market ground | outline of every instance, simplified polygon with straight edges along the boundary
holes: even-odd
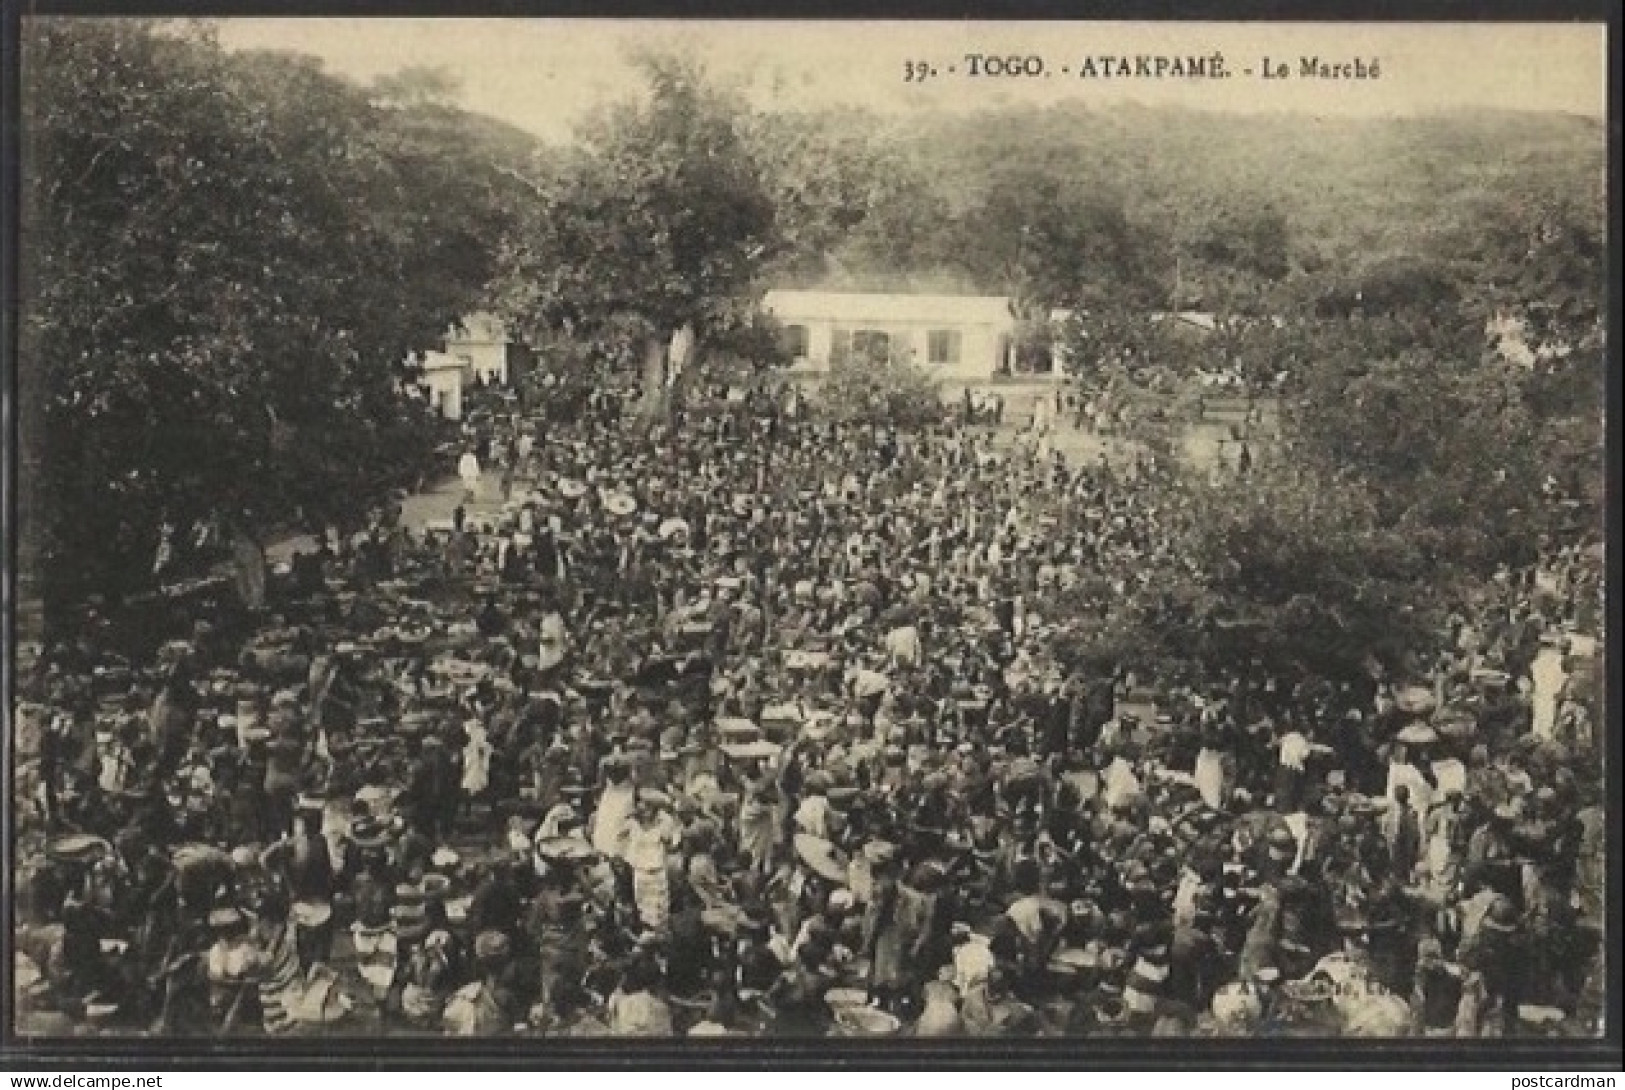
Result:
[[[463,499],[462,481],[450,472],[425,491],[408,496],[402,503],[402,522],[409,530],[419,531],[429,524],[449,520]],[[1134,450],[1132,445],[1123,440],[1061,425],[1052,438],[1053,448],[1064,455],[1071,465],[1096,463],[1103,453],[1114,462]],[[467,509],[467,515],[476,516],[498,513],[503,505],[500,474],[488,471],[484,476],[478,498]],[[280,538],[267,549],[267,558],[272,563],[286,562],[298,552],[313,550],[316,542],[308,534]],[[1014,449],[1026,439],[1025,424],[1005,424],[994,430],[996,441],[1008,449]]]

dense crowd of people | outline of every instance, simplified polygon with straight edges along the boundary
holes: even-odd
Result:
[[[568,413],[503,413],[468,431],[463,504],[447,522],[407,527],[399,509],[378,511],[361,533],[326,536],[277,574],[247,636],[206,624],[147,663],[121,662],[91,636],[45,648],[20,681],[16,1004],[22,1034],[92,1031],[211,1035],[343,1032],[556,1035],[1482,1035],[1598,1031],[1604,842],[1594,541],[1558,541],[1535,568],[1501,573],[1408,669],[1329,679],[1242,663],[1199,679],[1079,651],[1073,627],[1170,563],[1184,509],[1163,501],[1173,469],[1149,461],[1071,465],[1043,443],[1017,448],[951,412],[934,428],[845,427],[765,390],[650,428],[604,389]]]

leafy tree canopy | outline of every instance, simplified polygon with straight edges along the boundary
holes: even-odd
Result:
[[[477,302],[512,204],[493,150],[518,157],[527,141],[438,105],[382,101],[295,55],[224,52],[201,27],[127,20],[43,19],[25,23],[22,72],[25,128],[22,348],[24,382],[39,410],[23,427],[43,501],[31,533],[51,585],[61,594],[134,589],[149,582],[160,526],[220,519],[253,532],[351,510],[423,459],[435,433],[400,392],[406,354],[435,345],[450,322]]]

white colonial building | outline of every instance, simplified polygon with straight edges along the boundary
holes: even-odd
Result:
[[[425,352],[419,367],[418,383],[431,407],[449,420],[460,420],[463,414],[463,391],[473,378],[472,366],[465,357],[444,352]]]
[[[515,380],[515,345],[502,321],[490,313],[480,312],[465,317],[448,331],[445,340],[447,354],[462,358],[470,368],[472,378],[488,383],[506,385]]]
[[[534,362],[535,356],[528,348],[511,337],[502,321],[490,313],[477,312],[452,325],[443,336],[444,351],[428,351],[412,361],[417,371],[417,385],[430,404],[447,419],[460,419],[464,411],[465,391],[478,384],[513,386]]]
[[[767,292],[761,307],[783,326],[793,362],[791,374],[810,376],[827,373],[854,361],[882,358],[911,362],[932,373],[948,385],[965,386],[988,382],[1010,368],[1016,322],[1008,297],[776,290]]]

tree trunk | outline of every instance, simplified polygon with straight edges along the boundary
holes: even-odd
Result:
[[[232,547],[235,589],[243,603],[248,609],[256,611],[264,606],[266,586],[266,556],[263,548],[255,537],[239,527],[234,531]]]
[[[667,353],[668,337],[652,336],[645,342],[639,411],[645,418],[654,419],[664,415],[666,405]]]
[[[674,378],[668,376],[668,411],[675,411],[686,406],[695,387],[700,384],[703,373],[702,358],[703,349],[700,341],[695,339],[690,342],[686,364]]]

